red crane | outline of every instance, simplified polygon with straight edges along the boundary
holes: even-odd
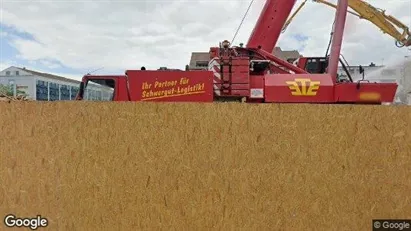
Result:
[[[266,1],[259,18],[251,34],[246,47],[249,48],[257,48],[257,47],[266,51],[272,51],[274,48],[279,38],[284,24],[287,20],[297,0],[278,0],[276,1]]]
[[[396,83],[340,82],[336,79],[346,17],[348,9],[348,0],[339,0],[338,2],[330,55],[326,57],[305,58],[296,66],[275,56],[271,52],[274,48],[280,36],[282,29],[296,2],[295,0],[267,0],[246,46],[242,47],[233,46],[226,40],[220,43],[219,47],[210,48],[210,58],[208,71],[148,70],[127,70],[125,76],[95,76],[87,75],[83,77],[78,99],[82,99],[84,95],[84,90],[90,80],[110,87],[114,89],[112,101],[158,101],[179,102],[183,101],[204,102],[240,100],[251,103],[365,103],[380,104],[386,102],[393,102],[397,87]]]

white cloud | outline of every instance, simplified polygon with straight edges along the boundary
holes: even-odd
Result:
[[[6,62],[0,62],[0,72],[9,67],[12,66],[10,63]]]
[[[238,0],[198,1],[190,0],[178,0],[161,1],[155,0],[135,1],[20,1],[3,0],[2,23],[15,27],[20,31],[32,34],[36,42],[14,38],[12,44],[20,53],[20,57],[28,60],[48,62],[55,60],[71,68],[86,69],[96,69],[102,66],[108,72],[130,69],[137,69],[144,65],[149,68],[157,68],[161,66],[184,69],[193,51],[207,51],[212,46],[225,39],[231,40],[250,1]],[[352,16],[348,16],[342,52],[350,64],[361,64],[378,63],[402,58],[411,52],[406,48],[396,48],[392,38],[382,33],[377,27],[370,23]],[[328,42],[335,10],[327,6],[309,1],[281,37],[279,44],[284,49],[296,49],[303,45],[292,36],[297,33],[307,36],[308,40],[304,42],[305,49],[300,52],[307,56],[319,56],[324,55]],[[410,14],[411,10],[411,2],[406,0],[376,0],[371,3],[377,7],[381,8],[411,26]],[[237,38],[235,43],[246,42],[265,1],[255,1],[255,2]]]
[[[0,31],[0,38],[2,38],[2,39],[8,36],[8,33],[4,31]]]
[[[75,80],[81,81],[82,77],[87,73],[72,74],[56,72],[53,72],[52,74],[63,77]],[[37,70],[44,73],[50,73],[50,71],[41,70]]]
[[[47,67],[48,68],[53,69],[60,68],[61,66],[60,64],[47,60],[40,60],[39,62],[43,65]]]

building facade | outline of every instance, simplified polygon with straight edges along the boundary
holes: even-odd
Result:
[[[0,84],[4,89],[8,89],[8,94],[16,96],[22,95],[31,100],[43,101],[74,100],[79,90],[80,81],[75,80],[55,75],[35,71],[24,68],[21,68],[12,66],[0,72]],[[111,100],[113,89],[95,84],[89,84],[85,92],[85,100]]]
[[[204,70],[208,69],[208,64],[210,59],[210,55],[209,52],[192,52],[190,61],[189,65],[189,69],[192,70]]]

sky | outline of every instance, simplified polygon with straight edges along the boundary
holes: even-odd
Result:
[[[219,42],[225,39],[231,41],[251,0],[210,0],[206,1],[188,0],[136,0],[132,1],[120,0],[0,0],[0,40],[0,71],[12,65],[55,74],[79,80],[86,73],[99,69],[95,74],[123,74],[128,69],[139,69],[142,65],[152,70],[165,66],[171,68],[184,69],[189,62],[192,52],[201,51],[207,52],[210,47],[217,46]],[[378,27],[365,20],[361,20],[355,16],[348,15],[342,49],[342,53],[350,65],[359,65],[395,63],[411,53],[409,48],[397,48],[392,37],[381,32]],[[287,29],[281,36],[277,45],[284,50],[297,50],[305,56],[324,56],[327,47],[335,12],[334,8],[309,0]],[[411,0],[375,0],[368,2],[374,6],[386,10],[387,14],[394,16],[402,22],[411,27]],[[233,44],[246,43],[264,4],[265,0],[255,0]],[[302,1],[298,0],[294,11]]]

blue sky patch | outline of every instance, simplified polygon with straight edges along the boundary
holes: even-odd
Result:
[[[301,52],[303,52],[306,46],[305,40],[306,42],[309,38],[309,37],[302,34],[295,34],[291,36],[299,42],[299,47],[297,47],[297,51],[298,50]]]
[[[0,61],[2,63],[11,63],[16,66],[43,72],[56,73],[78,74],[79,70],[72,69],[65,66],[61,63],[55,60],[39,60],[31,61],[20,58],[18,50],[12,45],[12,41],[17,38],[28,40],[36,41],[34,37],[30,33],[22,32],[10,26],[0,23],[0,27],[1,35],[0,40],[1,46]]]
[[[296,34],[291,36],[297,40],[297,41],[302,42],[307,41],[309,37],[302,34]]]
[[[15,27],[8,26],[2,23],[0,23],[0,27],[2,32],[6,32],[9,36],[6,37],[9,37],[10,35],[14,36],[27,40],[31,40],[35,41],[34,37],[30,34],[25,32],[21,32],[14,28]]]

